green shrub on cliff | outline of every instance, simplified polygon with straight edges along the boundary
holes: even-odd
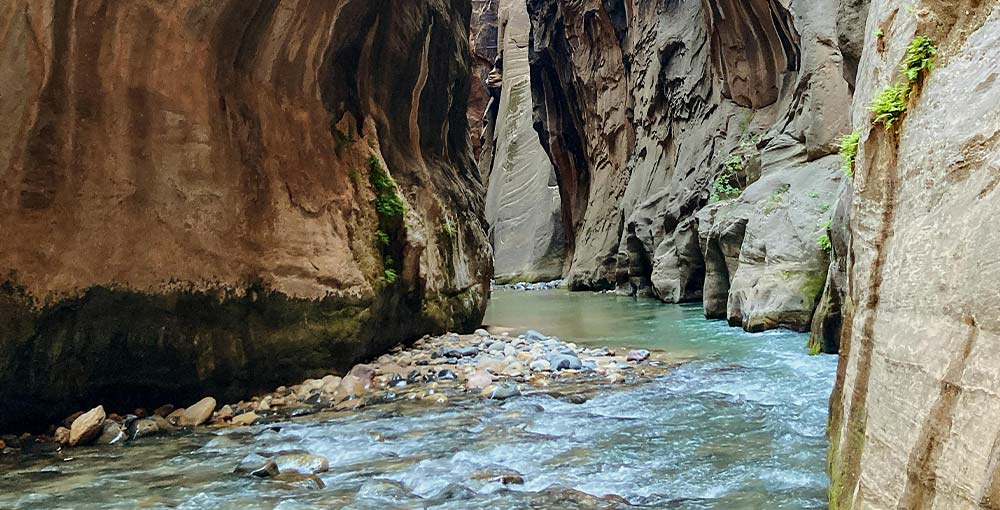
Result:
[[[839,154],[843,164],[843,168],[844,172],[847,177],[853,177],[857,154],[861,133],[860,127],[851,133],[844,136],[840,139],[840,149]]]
[[[739,181],[740,175],[744,169],[744,161],[741,155],[734,154],[725,162],[722,173],[717,176],[714,182],[711,197],[711,202],[716,202],[723,199],[738,197],[742,192],[742,187]]]
[[[874,113],[873,124],[883,124],[885,128],[891,130],[895,122],[897,122],[907,110],[907,105],[910,88],[909,84],[904,82],[896,85],[888,87],[878,94],[868,109]]]
[[[908,81],[912,85],[918,81],[922,73],[931,71],[933,67],[937,52],[937,48],[933,40],[925,36],[917,36],[909,44],[901,69],[906,76]]]
[[[371,154],[369,158],[369,179],[374,189],[376,196],[375,203],[377,212],[381,215],[389,217],[395,217],[402,216],[405,210],[402,200],[396,192],[396,185],[394,181],[382,167],[379,160],[375,154]]]
[[[924,75],[932,70],[937,53],[937,49],[933,40],[925,36],[917,36],[909,44],[903,61],[899,69],[906,77],[906,81],[888,87],[878,94],[868,109],[874,113],[873,124],[883,124],[886,129],[892,129],[894,123],[898,121],[907,111],[907,105],[914,87]]]

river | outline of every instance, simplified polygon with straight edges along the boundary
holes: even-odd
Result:
[[[534,394],[497,403],[471,398],[436,407],[400,401],[366,408],[349,416],[316,415],[281,424],[145,439],[127,447],[75,449],[0,469],[0,509],[358,509],[538,509],[617,508],[623,500],[643,509],[826,509],[825,432],[828,399],[836,371],[836,357],[805,355],[805,335],[783,331],[751,335],[717,321],[705,321],[699,305],[665,305],[652,301],[555,290],[535,292],[495,291],[485,323],[492,326],[531,328],[582,344],[662,350],[685,362],[665,375],[643,384],[594,393],[580,390],[588,399],[581,403]],[[325,489],[306,488],[233,474],[233,467],[249,452],[303,449],[330,458],[330,471],[320,475]],[[525,483],[507,486],[475,476],[481,472],[517,471]]]

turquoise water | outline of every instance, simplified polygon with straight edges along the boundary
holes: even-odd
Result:
[[[586,401],[536,393],[498,403],[467,397],[440,407],[405,401],[388,402],[346,415],[316,415],[281,424],[149,439],[125,447],[82,448],[12,466],[0,466],[0,508],[26,510],[79,509],[346,509],[359,510],[450,509],[587,509],[614,508],[760,510],[826,508],[825,429],[827,402],[836,367],[836,358],[805,356],[805,336],[784,331],[750,335],[721,323],[703,320],[698,306],[675,306],[608,296],[551,291],[530,293],[496,292],[487,320],[492,325],[530,328],[582,343],[663,349],[691,360],[652,382],[610,390],[581,389]],[[305,488],[231,473],[239,460],[250,452],[302,449],[330,458],[330,472],[321,474],[325,489]],[[519,472],[524,485],[505,485],[476,478],[477,470]]]

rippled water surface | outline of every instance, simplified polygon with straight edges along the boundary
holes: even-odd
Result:
[[[411,402],[382,404],[353,414],[317,415],[273,426],[143,440],[129,447],[76,450],[14,466],[0,464],[0,508],[35,509],[171,509],[334,509],[530,509],[613,508],[623,500],[639,507],[673,509],[826,509],[825,438],[826,407],[837,361],[832,357],[805,356],[805,336],[784,331],[753,335],[702,318],[700,306],[673,306],[609,296],[550,291],[530,293],[496,292],[487,320],[489,325],[532,328],[580,343],[661,349],[691,360],[653,382],[610,390],[577,389],[590,400],[556,398],[538,393],[498,403],[459,398],[444,406]],[[319,490],[233,474],[233,467],[249,452],[303,449],[330,457],[331,471],[320,475],[327,488]],[[478,471],[518,471],[525,484],[506,486],[474,477]]]

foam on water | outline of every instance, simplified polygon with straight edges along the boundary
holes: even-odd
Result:
[[[342,417],[314,416],[272,429],[264,427],[141,441],[127,448],[80,449],[71,461],[48,459],[0,473],[0,508],[33,509],[82,508],[283,509],[344,508],[348,509],[593,508],[579,497],[554,490],[561,486],[599,497],[614,493],[641,507],[681,509],[826,509],[825,432],[827,401],[837,367],[835,358],[806,356],[804,335],[781,331],[752,335],[700,317],[700,308],[555,292],[521,293],[497,291],[488,321],[497,324],[529,327],[579,343],[665,349],[694,359],[648,384],[602,392],[579,405],[537,393],[498,404],[471,399],[438,406],[407,402],[380,406]],[[249,452],[303,449],[330,458],[331,471],[320,475],[327,487],[322,490],[299,489],[231,473],[234,466]],[[478,470],[513,470],[523,475],[524,485],[506,485],[472,476]]]

